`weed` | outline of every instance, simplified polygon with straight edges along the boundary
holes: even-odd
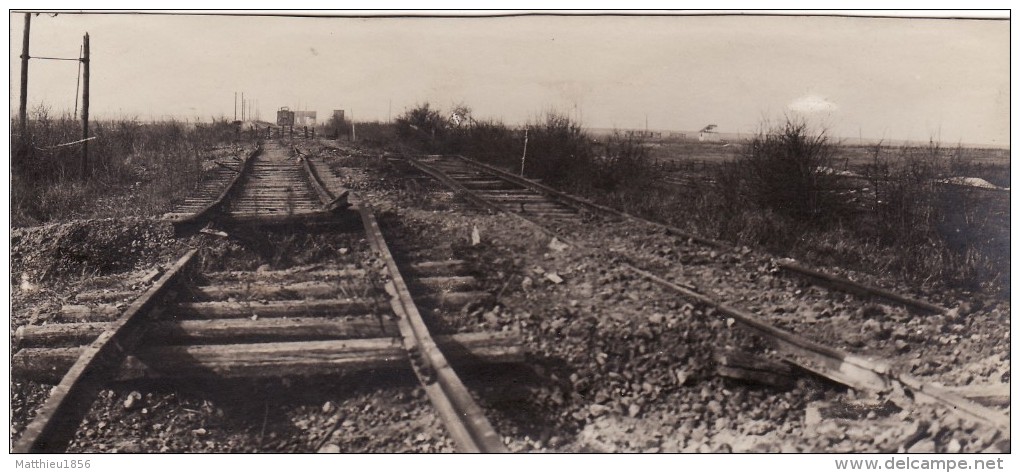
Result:
[[[716,145],[712,163],[671,167],[690,172],[682,187],[658,179],[665,165],[650,159],[646,147],[627,135],[595,139],[566,117],[550,114],[543,121],[527,124],[528,142],[523,174],[610,206],[704,236],[743,245],[763,247],[775,253],[815,262],[892,276],[926,286],[1009,293],[1009,208],[990,194],[940,184],[947,178],[958,176],[984,176],[1001,185],[1009,185],[1008,168],[980,162],[960,148],[948,149],[932,141],[926,148],[903,147],[891,155],[886,147],[854,148],[849,152],[869,154],[855,185],[849,186],[836,169],[838,154],[845,151],[821,133],[814,133],[803,123],[789,121],[761,131],[746,142],[728,148],[729,158]],[[498,122],[473,121],[469,126],[456,126],[442,119],[444,114],[426,105],[397,120],[404,146],[423,152],[460,153],[518,173],[524,153],[525,128],[511,128]],[[838,165],[845,171],[851,160],[846,156]],[[700,151],[685,146],[686,154]]]
[[[23,130],[12,120],[11,190],[12,206],[12,224],[17,226],[35,224],[73,217],[119,217],[157,214],[168,210],[173,201],[181,199],[191,191],[203,177],[203,155],[218,145],[234,142],[238,135],[233,125],[223,120],[209,124],[172,121],[142,123],[135,120],[90,122],[90,131],[95,138],[89,141],[88,174],[83,176],[80,145],[60,146],[80,139],[80,123],[71,116],[52,117],[47,109],[40,108],[33,112],[28,128]]]

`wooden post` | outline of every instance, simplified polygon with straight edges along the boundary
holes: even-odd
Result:
[[[307,126],[303,126],[303,130],[304,138],[308,139],[308,128]]]
[[[528,128],[525,128],[524,141],[524,148],[522,156],[521,167],[520,175],[523,176],[524,172],[526,156],[527,147],[528,139]]]
[[[90,56],[89,35],[87,32],[84,37],[82,62],[83,66],[83,85],[82,108],[82,115],[83,129],[82,136],[83,140],[89,138],[89,133],[90,75]],[[82,174],[86,179],[89,175],[88,141],[84,141],[82,147]]]
[[[23,44],[21,58],[21,82],[19,112],[19,122],[21,129],[21,133],[25,135],[27,128],[27,101],[28,79],[29,46],[30,34],[30,22],[31,14],[25,12],[24,21]]]

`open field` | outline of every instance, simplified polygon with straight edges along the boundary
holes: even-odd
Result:
[[[667,140],[647,140],[641,144],[647,149],[650,160],[667,170],[688,171],[700,171],[719,163],[733,160],[746,143],[734,142],[729,143]],[[970,176],[984,179],[1000,187],[1010,187],[1010,153],[1009,149],[987,148],[952,148],[951,152],[959,155],[959,160],[969,166]],[[879,146],[837,145],[833,163],[838,170],[847,170],[860,173],[868,166],[873,164],[877,153],[879,157],[894,160],[908,154],[925,151],[925,147]]]

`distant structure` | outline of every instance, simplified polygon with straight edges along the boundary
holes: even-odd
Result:
[[[644,138],[660,138],[664,135],[662,132],[642,130],[627,130],[625,135],[631,137]]]
[[[719,141],[718,132],[714,131],[718,126],[714,124],[710,124],[702,128],[699,132],[699,142],[712,141]]]
[[[288,107],[281,107],[277,113],[277,126],[293,126],[295,121],[295,112],[291,111]]]
[[[315,126],[317,121],[317,111],[294,111],[294,126]]]

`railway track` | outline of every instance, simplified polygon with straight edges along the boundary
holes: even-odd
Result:
[[[458,311],[463,305],[482,302],[489,295],[476,290],[463,260],[396,261],[368,203],[349,204],[347,191],[333,193],[320,179],[314,166],[298,149],[280,142],[265,142],[240,162],[226,165],[197,194],[166,216],[181,233],[201,231],[215,238],[231,239],[253,249],[266,262],[294,249],[293,240],[308,242],[307,232],[344,233],[344,247],[310,264],[265,264],[255,268],[197,248],[189,251],[164,271],[154,271],[141,295],[120,291],[93,291],[77,295],[78,305],[65,307],[65,319],[90,321],[19,327],[16,337],[19,348],[12,360],[14,376],[58,383],[13,447],[15,452],[61,452],[74,442],[88,450],[78,430],[101,389],[110,383],[197,380],[213,383],[236,379],[302,377],[319,380],[367,370],[406,370],[410,367],[456,449],[465,452],[503,452],[506,447],[452,366],[522,361],[524,354],[518,335],[510,331],[434,335],[419,306]],[[315,441],[321,445],[330,440],[331,431]],[[112,301],[133,299],[128,307]]]
[[[457,195],[479,207],[504,214],[539,227],[546,234],[575,246],[584,246],[581,242],[592,218],[626,221],[676,237],[678,243],[697,243],[699,247],[712,249],[710,258],[683,255],[683,250],[659,247],[659,255],[603,247],[619,259],[620,268],[691,302],[710,309],[715,315],[765,341],[784,363],[842,385],[883,396],[903,406],[931,403],[954,415],[1009,435],[1009,412],[979,403],[959,394],[960,389],[947,387],[934,380],[911,375],[906,367],[922,355],[904,355],[904,349],[921,353],[923,340],[909,336],[876,336],[886,341],[866,340],[854,351],[846,349],[845,328],[849,324],[865,332],[876,316],[887,316],[903,326],[914,317],[959,317],[959,312],[891,291],[806,268],[790,260],[752,261],[740,251],[717,241],[700,238],[671,227],[637,218],[563,193],[540,184],[461,156],[433,156],[407,159],[410,165],[440,181]],[[802,282],[779,282],[784,272],[823,287],[805,287]],[[815,310],[823,301],[840,300],[843,310]],[[642,230],[637,230],[635,238],[640,243]],[[770,284],[763,287],[757,280],[767,280]],[[759,296],[770,292],[779,296]],[[867,356],[855,354],[863,349]]]
[[[500,296],[483,290],[477,276],[491,269],[415,241],[413,226],[399,239],[386,242],[370,206],[348,199],[326,167],[291,143],[267,142],[243,159],[219,167],[212,182],[166,217],[182,235],[200,232],[215,242],[231,240],[252,251],[242,254],[207,250],[191,251],[166,270],[154,270],[144,277],[139,290],[85,291],[60,310],[61,324],[20,327],[16,336],[20,349],[12,360],[14,376],[60,384],[15,445],[15,451],[87,451],[90,440],[81,420],[99,389],[111,383],[206,383],[211,380],[272,379],[348,380],[365,370],[412,371],[422,387],[421,400],[441,422],[451,445],[462,451],[502,451],[509,445],[521,450],[520,441],[497,435],[495,428],[517,430],[506,411],[481,409],[450,366],[521,362],[524,358],[521,337],[509,319],[472,323]],[[567,248],[609,255],[613,264],[600,270],[599,281],[633,279],[640,307],[669,307],[668,321],[680,314],[705,314],[714,322],[691,327],[741,328],[752,360],[726,354],[717,368],[722,376],[771,382],[777,368],[786,375],[825,379],[830,386],[848,386],[877,400],[850,407],[870,413],[885,410],[890,402],[929,420],[902,444],[916,443],[935,415],[963,419],[980,427],[981,445],[1008,438],[1008,411],[973,401],[963,390],[939,385],[937,377],[912,375],[906,368],[926,359],[930,350],[918,345],[918,325],[902,333],[888,327],[921,317],[957,322],[966,315],[911,297],[804,268],[791,261],[777,261],[609,209],[462,157],[435,156],[405,161],[480,209],[514,219],[547,235],[552,253]],[[659,392],[638,370],[597,377],[626,399]],[[339,416],[329,429],[276,451],[312,451],[337,442],[332,433],[352,421]],[[716,424],[728,421],[717,409],[739,388],[726,384],[727,395],[709,392],[701,386],[700,397],[717,403],[693,412]],[[602,369],[619,366],[605,344],[588,339],[588,351]],[[591,372],[561,372],[542,383],[574,385],[578,396]],[[624,334],[625,351],[646,357],[644,342]],[[601,391],[580,418],[608,409]],[[845,327],[862,327],[858,345],[847,345]],[[769,405],[796,404],[800,387]],[[885,319],[873,340],[867,337],[876,313]],[[734,396],[754,400],[772,393],[749,390]],[[674,301],[683,300],[704,309],[696,312]],[[540,445],[558,444],[546,431]],[[639,404],[630,404],[631,417],[643,412]],[[611,233],[612,227],[628,227],[623,236]],[[332,234],[342,235],[339,241],[317,239]],[[919,409],[925,402],[938,407],[935,411]],[[604,230],[609,232],[589,239],[587,233]],[[584,321],[580,308],[570,317]],[[804,428],[797,421],[782,428]],[[556,325],[566,320],[552,312]],[[592,298],[617,295],[598,292]]]

